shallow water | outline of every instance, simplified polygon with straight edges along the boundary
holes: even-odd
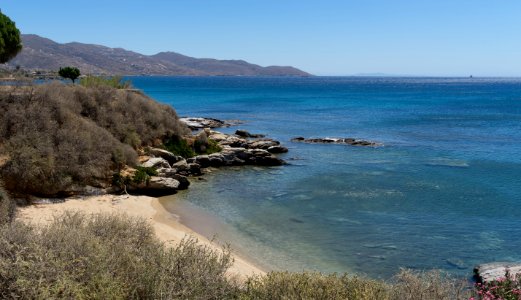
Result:
[[[283,156],[291,165],[273,168],[254,167],[223,169],[205,176],[206,180],[194,183],[189,190],[172,198],[170,208],[181,214],[197,211],[216,217],[210,224],[199,225],[204,233],[232,243],[233,247],[256,258],[260,265],[275,269],[313,269],[325,272],[353,272],[386,278],[397,272],[400,267],[424,269],[439,268],[458,274],[470,274],[474,264],[500,260],[521,260],[521,111],[521,79],[402,78],[273,78],[223,77],[194,78],[190,77],[132,77],[134,85],[159,101],[173,105],[181,116],[205,116],[223,119],[239,119],[247,122],[239,127],[254,133],[262,133],[279,140],[291,150]],[[317,137],[353,137],[381,142],[386,146],[375,148],[294,143],[289,141],[294,136]]]

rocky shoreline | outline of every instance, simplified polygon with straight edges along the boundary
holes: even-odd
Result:
[[[232,126],[230,124],[216,119],[200,118],[181,118],[193,130],[201,130],[200,133],[204,132],[208,139],[214,141],[222,150],[216,153],[199,155],[189,158],[176,155],[166,150],[152,147],[144,150],[146,154],[139,157],[140,167],[153,169],[157,172],[145,181],[139,183],[131,182],[125,187],[125,191],[141,194],[159,196],[173,194],[177,191],[187,189],[190,184],[189,178],[202,176],[206,173],[208,168],[214,168],[249,165],[260,166],[280,166],[287,163],[275,155],[288,152],[287,148],[281,145],[279,141],[267,138],[259,134],[251,134],[243,130],[237,130],[235,134],[226,134],[210,129],[212,128]],[[128,168],[121,173],[130,177],[137,171],[132,168]]]
[[[190,185],[190,178],[199,178],[214,168],[251,165],[256,166],[280,166],[288,164],[277,155],[287,153],[289,149],[276,140],[268,138],[263,134],[256,134],[240,129],[236,130],[234,134],[227,134],[214,130],[215,128],[235,126],[242,123],[238,120],[224,121],[211,118],[180,118],[194,133],[190,138],[196,140],[201,137],[217,146],[217,151],[210,154],[202,154],[187,158],[173,153],[161,148],[149,147],[142,149],[136,167],[126,166],[117,174],[118,178],[114,178],[111,186],[100,187],[86,186],[73,186],[63,193],[69,196],[84,196],[99,195],[123,192],[153,196],[162,196],[174,194],[178,191],[187,189]],[[295,137],[290,142],[330,144],[341,144],[354,146],[373,147],[383,146],[380,143],[352,138],[313,138]],[[53,201],[48,198],[42,201]],[[37,202],[41,200],[34,200],[30,202]]]

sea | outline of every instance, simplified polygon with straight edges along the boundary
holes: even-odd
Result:
[[[226,120],[241,120],[241,125],[221,129],[228,133],[242,129],[278,140],[290,151],[280,156],[289,163],[279,167],[241,167],[221,168],[192,181],[189,190],[161,199],[162,204],[184,223],[218,242],[230,244],[233,249],[267,270],[313,271],[346,273],[386,279],[390,278],[402,268],[421,270],[439,269],[458,276],[471,276],[473,267],[481,263],[500,261],[521,261],[521,79],[509,78],[280,77],[130,77],[134,86],[156,100],[174,107],[179,116],[208,117]],[[359,147],[343,145],[297,143],[290,140],[299,137],[349,137],[382,143],[381,147]]]

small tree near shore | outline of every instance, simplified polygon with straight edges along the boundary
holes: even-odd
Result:
[[[72,67],[63,67],[65,68],[60,68],[59,72],[58,72],[60,76],[67,79],[71,79],[74,85],[76,79],[80,76],[80,71],[78,68]]]
[[[5,63],[16,56],[20,52],[22,48],[21,40],[20,36],[20,32],[15,25],[15,24],[10,18],[0,12],[0,63]]]

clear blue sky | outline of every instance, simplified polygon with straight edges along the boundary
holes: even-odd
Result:
[[[262,65],[292,65],[317,75],[348,75],[360,73],[382,73],[407,75],[498,76],[521,76],[521,0],[515,0],[330,0],[316,1],[298,0],[185,0],[127,1],[113,0],[68,1],[54,0],[1,0],[0,7],[1,11],[13,19],[22,33],[33,33],[61,42],[75,41],[123,48],[150,55],[162,51],[173,51],[196,57],[209,57],[223,59],[242,59]]]

